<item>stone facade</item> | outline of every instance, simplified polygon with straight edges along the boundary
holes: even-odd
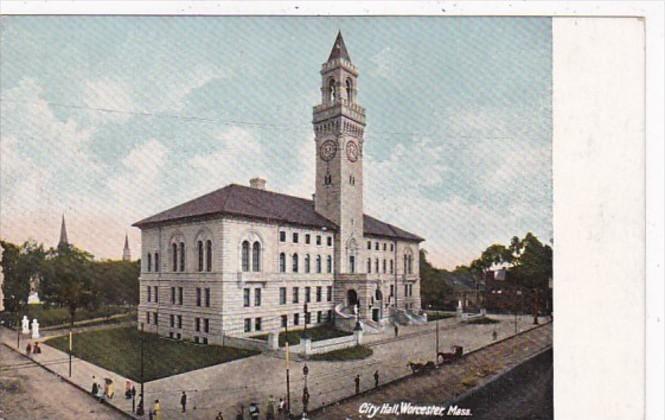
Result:
[[[419,254],[419,237],[363,215],[363,155],[364,109],[355,103],[358,70],[352,65],[340,34],[334,48],[344,47],[342,53],[331,53],[331,57],[322,67],[322,103],[314,108],[314,125],[316,148],[316,194],[312,202],[265,191],[266,181],[257,177],[250,181],[251,188],[231,186],[136,223],[142,231],[139,322],[147,330],[161,335],[207,343],[221,343],[224,336],[255,336],[282,329],[286,322],[290,329],[303,328],[306,318],[305,303],[309,314],[308,327],[333,320],[336,306],[349,308],[358,303],[360,318],[379,322],[389,318],[391,306],[420,311]],[[267,200],[275,200],[266,211],[269,215],[253,211]],[[367,221],[383,229],[384,234],[372,233]],[[303,215],[304,209],[313,214]],[[278,211],[275,207],[288,206]]]

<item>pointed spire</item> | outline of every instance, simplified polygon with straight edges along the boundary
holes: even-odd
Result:
[[[64,214],[63,212],[61,226],[60,237],[58,245],[58,248],[65,247],[69,245],[66,228]]]
[[[128,242],[128,237],[126,233],[125,238],[123,253],[122,260],[125,261],[130,261],[131,259],[131,255]]]
[[[351,60],[347,50],[340,30],[337,35],[336,39],[330,54],[328,60],[329,61],[340,58],[346,59],[350,62]]]

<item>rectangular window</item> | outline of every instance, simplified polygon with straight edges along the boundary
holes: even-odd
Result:
[[[198,318],[195,318],[195,330],[196,332],[200,332],[200,318],[196,317]]]
[[[305,324],[310,324],[311,322],[311,312],[305,312]]]
[[[211,297],[211,292],[210,288],[206,288],[204,289],[205,293],[205,305],[206,307],[210,307]]]
[[[255,288],[255,300],[254,298],[255,302],[254,305],[256,306],[260,306],[261,304],[261,289],[259,288]]]
[[[152,268],[151,259],[151,254],[147,254],[147,271],[150,272]]]
[[[316,245],[321,245],[321,237],[322,236],[318,235],[316,237]]]
[[[251,332],[251,318],[245,318],[244,321],[244,332]]]
[[[208,338],[206,337],[202,337],[202,343],[206,345],[208,344]]]
[[[311,235],[309,234],[305,234],[305,244],[310,244],[311,240]]]
[[[182,315],[178,315],[177,318],[177,326],[180,330],[182,327]],[[180,338],[179,336],[178,338]]]
[[[159,301],[158,286],[154,286],[154,299],[157,304]]]
[[[153,313],[154,324],[157,325],[159,324],[158,317],[158,313],[156,312]]]
[[[386,261],[384,258],[382,262],[383,273],[386,273],[387,269],[386,271]]]
[[[322,288],[321,286],[317,286],[316,291],[316,302],[321,302],[322,298]]]
[[[305,286],[305,303],[307,303],[311,302],[311,287],[307,286],[306,288]]]
[[[286,240],[286,232],[284,231],[280,231],[279,238],[280,236],[280,242],[285,242]]]
[[[349,269],[350,273],[355,273],[355,256],[351,255],[350,257],[349,255]]]
[[[292,303],[299,303],[299,298],[298,291],[299,293],[298,287],[293,287],[292,292],[293,292]]]
[[[367,249],[370,250],[371,250],[371,241],[368,241],[367,244]]]
[[[394,285],[390,285],[390,295],[391,297],[394,296]]]
[[[412,298],[413,294],[413,285],[411,285],[413,284],[409,285],[409,296],[411,296]]]
[[[173,328],[175,327],[175,315],[171,314],[170,317],[170,327]]]
[[[178,287],[178,303],[181,305],[183,305],[183,287]]]
[[[383,251],[386,251],[387,249],[387,244],[385,243],[383,243]]]
[[[281,318],[281,326],[282,328],[286,328],[288,323],[288,316],[286,315],[282,315]]]
[[[294,326],[298,326],[299,324],[299,313],[297,313],[293,315],[293,324]]]
[[[175,287],[171,287],[171,303],[174,304],[175,304],[176,300],[176,291]]]
[[[329,236],[327,238],[327,244],[328,246],[332,246],[332,238],[333,237]]]
[[[317,314],[317,323],[321,323],[322,321],[322,311],[318,311]]]
[[[201,288],[196,288],[196,306],[201,306],[201,300],[202,296],[201,292]]]
[[[181,333],[177,333],[176,336],[177,340],[180,340],[181,338]]]
[[[367,273],[370,274],[371,274],[371,258],[368,258],[367,261]]]
[[[408,285],[405,284],[404,287],[404,295],[407,296],[408,296]]]
[[[332,286],[327,286],[327,296],[326,300],[329,302],[332,301]]]
[[[159,254],[157,253],[155,253],[154,260],[154,270],[155,272],[159,272],[160,271],[159,262]]]
[[[209,333],[209,319],[207,318],[205,319],[204,320],[204,331],[205,333]]]
[[[245,307],[249,307],[250,305],[250,289],[248,288],[244,288],[243,291],[243,306]]]
[[[173,339],[174,337],[174,336],[173,332],[169,332],[169,338]]]
[[[151,286],[147,286],[147,302],[151,302],[152,290]]]
[[[261,318],[259,317],[255,319],[255,331],[261,331]]]
[[[332,322],[333,318],[332,319],[333,314],[332,316],[332,310],[328,310],[327,313],[327,320],[328,322]]]
[[[286,294],[286,287],[280,287],[279,298],[279,304],[282,305],[286,304],[287,297]]]
[[[200,337],[196,336],[194,338],[194,343],[199,344],[199,338]]]
[[[150,324],[150,312],[146,312],[146,323],[149,324]]]
[[[393,260],[391,258],[390,263],[390,273],[393,274],[394,270],[393,264]]]
[[[375,250],[377,250],[378,252],[379,248],[379,242],[375,242]]]
[[[394,244],[391,243],[390,248],[391,253],[393,250],[394,252]]]
[[[294,243],[298,243],[299,239],[299,234],[296,232],[294,232],[292,236],[293,242]]]

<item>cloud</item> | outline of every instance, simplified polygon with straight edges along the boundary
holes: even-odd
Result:
[[[87,117],[91,125],[104,124],[110,122],[124,122],[131,118],[131,114],[122,112],[102,112],[98,109],[103,109],[133,112],[137,111],[132,95],[132,89],[130,85],[126,83],[105,77],[105,78],[94,80],[88,80],[83,83],[83,102],[87,107],[92,108],[87,113]]]

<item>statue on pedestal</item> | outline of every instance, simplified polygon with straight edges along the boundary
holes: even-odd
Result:
[[[32,320],[32,338],[34,339],[38,339],[40,338],[39,329],[39,324],[36,318]]]
[[[22,319],[22,334],[30,334],[30,330],[29,321],[26,315],[24,315]]]

